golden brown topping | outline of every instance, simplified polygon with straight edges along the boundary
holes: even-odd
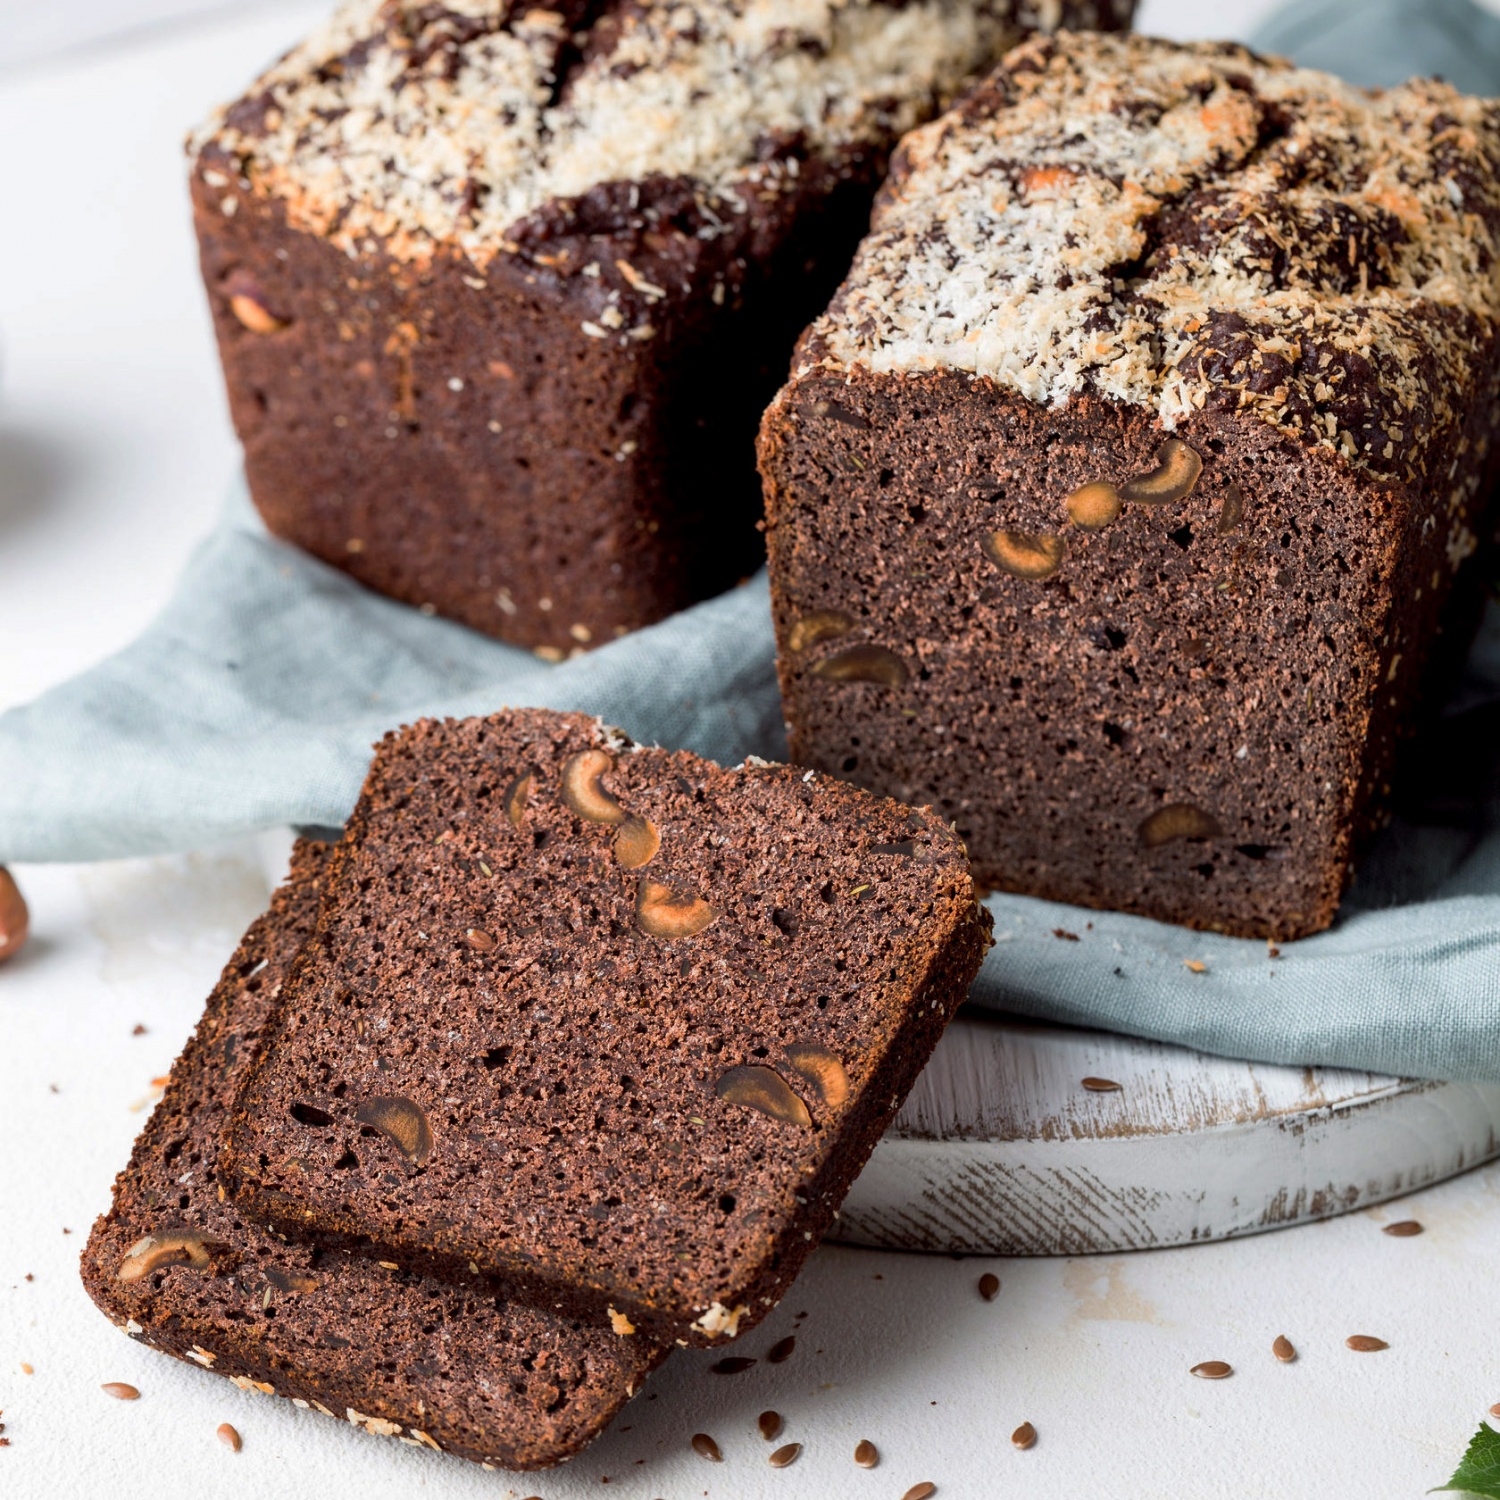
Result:
[[[183,1231],[173,1231],[144,1237],[135,1243],[122,1261],[117,1274],[118,1280],[127,1284],[136,1282],[160,1269],[175,1265],[184,1265],[198,1271],[207,1270],[212,1262],[207,1244],[199,1235]]]
[[[1168,439],[1157,452],[1155,468],[1131,479],[1120,487],[1120,497],[1127,502],[1148,505],[1162,505],[1179,501],[1191,493],[1201,473],[1202,463],[1196,451],[1180,440]]]
[[[1086,530],[1102,530],[1119,517],[1122,506],[1120,494],[1113,485],[1102,481],[1095,481],[1083,485],[1069,495],[1065,503],[1067,516],[1078,528]]]
[[[647,879],[642,879],[638,895],[636,911],[638,926],[649,935],[670,940],[694,935],[705,930],[719,915],[713,907],[699,897],[681,894],[669,886]]]
[[[727,1102],[759,1111],[783,1123],[811,1128],[812,1120],[806,1106],[777,1072],[763,1065],[741,1065],[732,1067],[722,1074],[715,1085],[716,1095]]]
[[[361,1103],[354,1113],[354,1120],[362,1126],[373,1129],[386,1136],[411,1162],[421,1164],[433,1149],[434,1139],[427,1116],[413,1100],[402,1095],[375,1096]]]
[[[853,627],[853,621],[848,615],[840,611],[815,611],[800,617],[793,625],[789,634],[788,644],[791,652],[799,653],[822,641],[843,636]]]
[[[988,534],[982,541],[983,551],[1003,572],[1022,579],[1037,580],[1048,577],[1057,571],[1066,555],[1066,548],[1061,539],[1050,535],[1003,530]]]
[[[631,814],[619,825],[614,846],[616,859],[624,869],[631,870],[643,867],[655,857],[660,847],[660,836],[654,824],[644,817]]]
[[[1174,803],[1161,808],[1144,819],[1139,826],[1138,837],[1145,848],[1153,849],[1172,841],[1210,839],[1222,836],[1223,830],[1216,817],[1190,803]]]
[[[608,752],[596,749],[580,752],[570,757],[563,767],[562,788],[565,802],[574,813],[585,821],[612,826],[623,825],[627,816],[625,809],[602,785],[602,776],[614,766],[614,759]]]
[[[850,1090],[849,1078],[841,1060],[829,1049],[810,1043],[796,1043],[786,1047],[786,1055],[794,1071],[811,1084],[818,1099],[830,1110],[837,1110],[847,1101]]]
[[[838,682],[866,682],[894,688],[903,686],[909,678],[909,671],[904,660],[893,651],[882,646],[865,644],[853,646],[820,661],[811,668],[812,674],[826,680]]]

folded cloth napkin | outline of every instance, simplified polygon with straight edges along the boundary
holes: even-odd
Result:
[[[218,530],[192,557],[173,602],[139,640],[86,674],[0,717],[0,862],[89,859],[179,849],[265,826],[339,824],[354,802],[374,738],[420,714],[478,714],[510,703],[594,712],[642,740],[689,748],[723,762],[784,755],[765,578],[557,667],[381,598],[263,534],[241,493]],[[1149,921],[1002,895],[990,898],[998,940],[972,995],[980,1005],[1271,1062],[1338,1065],[1426,1077],[1500,1079],[1500,609],[1492,608],[1468,664],[1467,678],[1423,750],[1434,774],[1408,779],[1416,794],[1369,855],[1334,929],[1271,953],[1265,944],[1207,936]],[[1386,82],[1413,71],[1443,69],[1477,91],[1500,89],[1500,25],[1465,1],[1326,0],[1295,7],[1256,40],[1366,81]]]

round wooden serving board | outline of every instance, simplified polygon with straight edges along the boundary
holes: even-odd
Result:
[[[1325,1068],[1289,1068],[1227,1060],[1147,1041],[967,1012],[955,1021],[845,1202],[833,1238],[888,1248],[1014,1255],[1067,1255],[1165,1247],[1258,1232],[1343,1213],[1402,1195],[1500,1155],[1500,1084],[1434,1083]],[[1120,1089],[1101,1093],[1083,1087],[1083,1078],[1115,1081]]]

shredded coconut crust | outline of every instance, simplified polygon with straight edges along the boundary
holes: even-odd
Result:
[[[747,212],[755,195],[793,190],[801,157],[829,157],[894,138],[927,117],[1031,26],[1129,14],[1130,0],[705,0],[691,5],[650,0],[556,0],[557,9],[528,8],[508,0],[348,0],[323,29],[267,71],[244,99],[218,112],[190,143],[190,149],[233,161],[245,187],[284,200],[291,225],[327,237],[352,255],[378,247],[399,260],[426,260],[437,245],[457,245],[480,268],[507,246],[510,226],[551,201],[578,197],[597,185],[665,176],[693,181],[721,212]]]
[[[1500,104],[1466,97],[1433,80],[1372,93],[1230,44],[1179,45],[1145,38],[1065,33],[1023,42],[969,100],[907,138],[845,287],[802,345],[800,371],[963,372],[1055,408],[1083,391],[1153,409],[1167,428],[1202,408],[1245,412],[1381,476],[1418,479],[1428,448],[1456,425],[1487,373],[1500,303]]]

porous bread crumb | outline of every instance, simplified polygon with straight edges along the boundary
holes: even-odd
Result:
[[[800,152],[826,157],[903,132],[925,117],[1031,25],[1055,26],[1065,14],[1128,17],[1129,0],[1066,6],[1055,0],[728,0],[600,5],[588,31],[571,35],[562,14],[505,0],[348,0],[322,29],[267,71],[244,99],[217,112],[189,143],[192,150],[212,147],[216,177],[226,157],[237,165],[242,187],[283,200],[291,223],[356,254],[374,239],[395,259],[427,259],[439,243],[457,245],[481,268],[506,246],[508,229],[548,201],[576,197],[601,184],[668,176],[696,182],[710,216],[744,212],[755,195],[776,195],[796,180]]]
[[[1376,94],[1228,43],[1180,45],[1138,37],[1068,33],[1024,42],[966,103],[908,137],[845,288],[806,342],[802,369],[863,367],[879,373],[967,372],[1054,408],[1085,390],[1155,410],[1166,428],[1203,407],[1244,411],[1380,475],[1418,478],[1429,444],[1460,422],[1476,359],[1500,310],[1500,103],[1464,97],[1442,82],[1417,81]]]

